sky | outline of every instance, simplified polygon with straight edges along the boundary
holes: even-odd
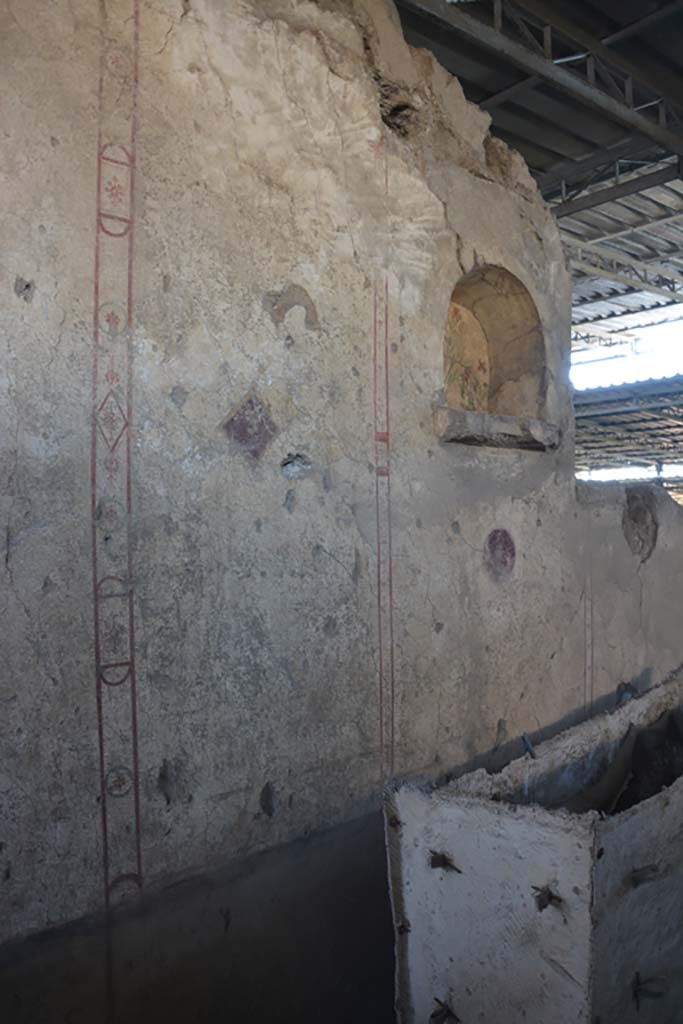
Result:
[[[570,376],[575,388],[581,390],[654,378],[661,378],[683,373],[683,320],[642,330],[636,340],[622,345],[595,348],[573,354]]]

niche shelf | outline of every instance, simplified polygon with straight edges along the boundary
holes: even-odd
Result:
[[[546,408],[546,359],[543,329],[533,298],[523,283],[505,268],[483,264],[463,277],[456,285],[451,294],[444,331],[444,388],[436,402],[434,413],[436,434],[442,442],[541,451],[555,450],[561,441],[558,427],[544,419]]]
[[[558,448],[560,441],[560,431],[557,426],[544,420],[528,417],[508,416],[484,412],[456,409],[438,403],[434,408],[434,427],[439,440],[444,443],[456,443],[478,446],[539,451],[551,451]]]

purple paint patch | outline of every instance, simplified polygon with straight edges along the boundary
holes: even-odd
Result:
[[[493,579],[500,581],[510,576],[514,567],[516,556],[516,550],[514,541],[510,533],[506,529],[498,528],[491,531],[488,536],[485,545],[484,560],[486,568]]]
[[[224,423],[224,429],[228,437],[239,445],[247,454],[256,459],[260,457],[267,446],[277,433],[277,428],[273,421],[267,408],[256,395],[251,395],[242,404]]]

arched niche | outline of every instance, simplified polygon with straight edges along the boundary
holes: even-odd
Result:
[[[534,302],[525,286],[510,272],[498,266],[485,266],[476,269],[460,280],[453,290],[448,312],[444,340],[444,366],[446,402],[450,407],[509,416],[543,418],[545,402],[545,351],[542,327]]]
[[[443,441],[543,450],[555,448],[559,445],[559,428],[545,422],[546,388],[546,369],[544,336],[538,312],[529,291],[512,273],[499,266],[482,266],[472,271],[457,283],[451,295],[444,332],[444,403],[435,408],[436,430]]]

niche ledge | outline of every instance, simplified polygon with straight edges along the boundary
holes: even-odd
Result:
[[[457,409],[437,404],[434,408],[434,425],[436,434],[442,443],[458,443],[476,446],[543,451],[554,450],[558,448],[560,441],[560,431],[557,426],[546,421],[527,417],[504,416],[482,412]]]

